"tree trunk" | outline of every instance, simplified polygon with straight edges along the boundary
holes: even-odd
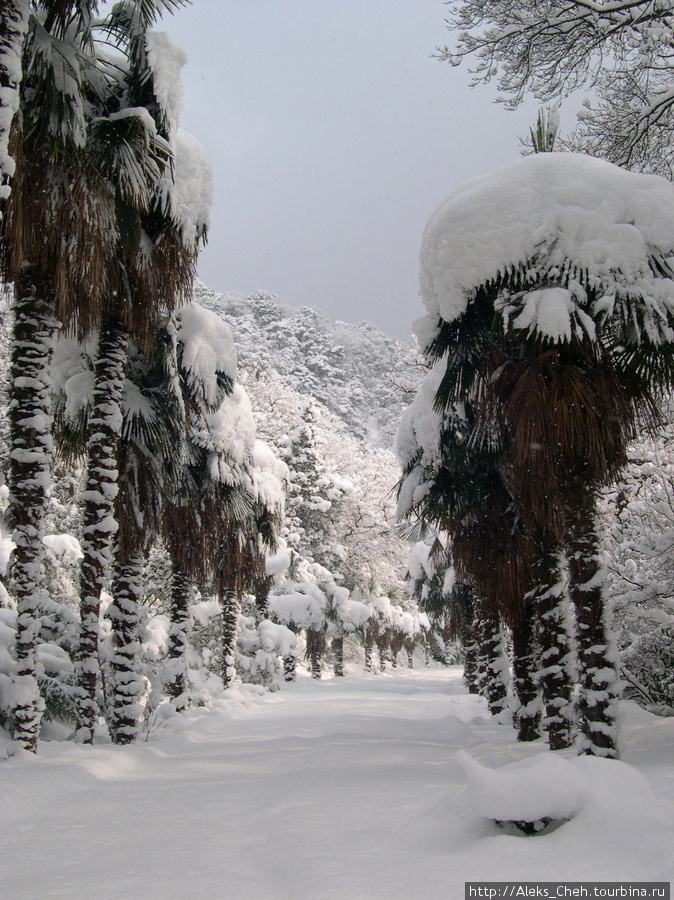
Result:
[[[578,478],[565,493],[566,504],[565,519],[569,576],[569,595],[574,607],[577,634],[580,693],[578,707],[579,728],[582,736],[580,752],[592,755],[615,758],[619,756],[618,745],[619,659],[608,625],[604,593],[604,585],[606,573],[600,539],[597,532],[595,492]]]
[[[84,504],[83,515],[82,559],[80,573],[80,602],[81,620],[79,646],[76,657],[76,667],[78,687],[77,737],[80,742],[92,743],[97,710],[96,692],[99,667],[98,648],[101,591],[108,586],[110,580],[113,545],[117,529],[114,505],[118,490],[118,453],[122,422],[121,402],[123,394],[128,335],[115,318],[108,317],[102,324],[99,340],[89,430],[86,488],[82,496]]]
[[[193,589],[191,577],[174,561],[172,567],[171,599],[170,614],[171,622],[169,634],[168,659],[164,677],[164,687],[166,694],[170,697],[177,709],[184,709],[187,705],[187,668],[186,659],[190,619],[190,606],[192,601]]]
[[[296,680],[296,675],[297,657],[294,655],[290,655],[283,658],[284,673],[284,680],[287,682],[292,682]]]
[[[255,616],[257,625],[262,621],[269,618],[268,600],[269,594],[273,579],[266,577],[257,581],[254,586],[255,600]]]
[[[36,675],[36,652],[40,625],[39,612],[44,591],[44,547],[42,535],[50,477],[52,451],[49,371],[55,328],[53,293],[48,279],[40,278],[35,271],[26,270],[15,286],[15,311],[12,350],[9,413],[11,451],[9,466],[9,511],[14,530],[11,570],[12,589],[17,605],[16,662],[11,703],[14,739],[25,749],[36,752],[44,704],[39,693]]]
[[[0,12],[0,222],[2,218],[4,202],[9,195],[10,186],[9,181],[14,172],[14,165],[8,154],[9,132],[13,116],[17,109],[19,98],[17,74],[21,72],[21,57],[23,40],[27,30],[30,9],[28,0],[3,0]]]
[[[504,648],[503,636],[498,618],[487,606],[483,601],[475,600],[477,628],[479,637],[480,659],[479,665],[480,677],[480,692],[487,701],[490,713],[495,716],[500,713],[507,707],[507,690],[509,667]]]
[[[567,604],[565,596],[565,581],[558,544],[552,537],[543,535],[537,541],[538,550],[532,566],[535,586],[529,599],[537,611],[537,638],[540,656],[538,682],[541,687],[544,711],[542,724],[552,750],[566,749],[572,745],[574,736],[573,692],[572,665],[573,651],[570,632],[567,623]]]
[[[325,648],[325,636],[323,631],[318,631],[308,628],[306,638],[306,654],[309,661],[312,678],[320,680],[322,675],[322,655]]]
[[[334,674],[338,677],[344,677],[345,673],[344,668],[344,638],[343,634],[333,637],[332,647],[334,654]]]
[[[373,654],[374,636],[371,629],[366,629],[364,639],[365,667],[365,671],[369,673],[373,673]]]
[[[145,690],[145,682],[141,672],[141,613],[143,598],[143,557],[141,552],[133,552],[125,559],[119,559],[115,562],[112,588],[113,600],[105,614],[111,623],[113,652],[110,662],[110,676],[106,692],[108,704],[108,725],[112,741],[117,744],[127,744],[135,741],[138,735],[142,710],[140,700]]]
[[[535,638],[535,609],[531,603],[525,602],[521,621],[512,627],[513,667],[513,720],[518,732],[517,740],[523,742],[534,741],[540,737],[540,725],[541,713],[540,694],[536,678],[538,665],[537,649]]]
[[[235,681],[236,675],[235,661],[236,657],[236,644],[238,632],[238,624],[240,608],[239,599],[236,590],[225,590],[221,599],[222,617],[222,676],[224,688],[228,688]]]
[[[463,680],[470,694],[479,694],[479,648],[475,631],[473,624],[466,623],[463,628],[461,637],[464,653],[464,663]]]
[[[414,666],[413,650],[409,647],[406,648],[408,668],[413,670]]]

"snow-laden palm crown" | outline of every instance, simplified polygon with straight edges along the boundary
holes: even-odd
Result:
[[[654,417],[657,388],[671,384],[674,337],[674,284],[667,260],[674,254],[674,186],[659,177],[629,173],[605,162],[574,154],[548,153],[527,157],[459,189],[433,212],[424,235],[421,254],[421,292],[429,314],[416,327],[431,369],[402,422],[396,444],[405,473],[400,484],[399,512],[403,516],[418,516],[446,530],[452,538],[455,564],[512,626],[522,621],[532,603],[537,609],[546,723],[553,746],[563,746],[569,739],[568,689],[555,698],[545,676],[569,663],[555,648],[565,645],[551,630],[564,628],[560,605],[565,598],[557,558],[565,549],[568,591],[574,609],[581,691],[576,712],[585,750],[604,755],[617,755],[615,724],[617,688],[616,661],[604,616],[604,567],[595,518],[596,489],[612,480],[626,461],[626,442],[635,432],[640,412]]]

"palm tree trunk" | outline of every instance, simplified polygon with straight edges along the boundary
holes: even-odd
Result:
[[[113,652],[110,662],[110,677],[106,692],[108,703],[108,726],[113,744],[130,744],[138,737],[140,717],[142,713],[140,700],[145,690],[145,682],[141,672],[141,613],[143,598],[143,556],[140,551],[129,553],[127,558],[115,560],[112,588],[113,600],[106,612],[106,617],[111,621]]]
[[[480,673],[480,692],[487,701],[490,713],[496,715],[503,711],[507,704],[507,690],[509,666],[504,649],[503,636],[498,618],[493,613],[484,602],[476,599],[475,603],[476,615],[476,626],[479,636],[480,659],[478,668]]]
[[[97,356],[89,432],[86,488],[84,492],[82,559],[80,573],[80,606],[81,616],[80,637],[76,660],[78,686],[77,737],[80,742],[92,743],[97,710],[96,693],[99,668],[98,647],[101,591],[108,586],[110,579],[113,545],[117,529],[114,504],[118,489],[118,451],[122,422],[122,403],[128,336],[115,318],[107,318],[102,325]]]
[[[255,602],[255,615],[257,623],[261,621],[269,618],[268,600],[269,596],[269,592],[273,583],[273,579],[266,577],[256,581],[254,586]]]
[[[461,637],[464,654],[464,661],[463,680],[470,694],[480,694],[478,669],[479,663],[479,648],[475,631],[473,624],[466,623],[463,627]]]
[[[174,561],[172,567],[171,600],[170,612],[171,622],[169,635],[168,660],[164,676],[164,689],[178,709],[183,709],[187,704],[187,671],[186,658],[190,618],[190,606],[192,599],[193,589],[191,577]]]
[[[296,674],[297,658],[294,654],[283,657],[284,677],[285,682],[292,682],[296,680]]]
[[[373,657],[374,635],[372,629],[366,628],[364,637],[365,671],[369,673],[373,673]]]
[[[512,629],[513,663],[513,692],[514,698],[513,720],[518,732],[517,740],[524,742],[536,740],[540,737],[540,725],[541,715],[540,694],[537,682],[538,659],[535,638],[535,610],[532,604],[527,602],[524,607],[521,619]]]
[[[0,221],[2,217],[2,208],[10,189],[9,180],[14,173],[14,165],[8,153],[9,132],[13,116],[18,106],[18,86],[21,74],[21,56],[23,40],[27,30],[29,14],[29,0],[4,0],[0,9]]]
[[[551,750],[565,749],[572,745],[574,733],[572,660],[573,652],[570,632],[567,624],[565,582],[558,543],[548,535],[540,535],[537,541],[537,554],[532,565],[535,586],[530,597],[530,602],[535,606],[537,614],[537,637],[540,655],[538,682],[542,690],[544,712],[542,723]]]
[[[240,603],[236,590],[225,590],[221,598],[222,618],[222,676],[224,687],[228,688],[234,681],[236,677],[235,659]]]
[[[563,495],[566,501],[565,516],[569,578],[569,595],[575,610],[580,689],[578,706],[579,726],[582,737],[580,752],[592,755],[614,758],[619,756],[618,743],[619,658],[609,629],[604,593],[604,586],[606,573],[597,525],[595,491],[579,478],[570,484]]]
[[[35,752],[44,705],[39,693],[36,675],[36,655],[39,630],[39,610],[44,590],[44,548],[42,534],[50,477],[52,451],[49,371],[55,328],[53,293],[49,281],[28,268],[16,282],[9,411],[11,452],[9,470],[10,492],[10,514],[14,529],[11,573],[13,594],[17,603],[16,670],[12,680],[14,689],[11,701],[14,739],[25,749]]]
[[[338,677],[344,677],[345,673],[344,668],[344,637],[342,633],[333,637],[332,647],[334,654],[334,674]]]
[[[325,636],[323,630],[319,631],[312,629],[308,629],[306,640],[306,654],[309,661],[312,678],[320,680],[322,675],[322,655],[325,648]]]

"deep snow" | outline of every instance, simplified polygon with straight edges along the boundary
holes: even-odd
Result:
[[[674,873],[674,719],[658,719],[631,703],[624,703],[623,762],[586,759],[583,805],[575,817],[552,833],[530,837],[507,836],[472,807],[465,774],[455,754],[462,749],[491,770],[547,752],[542,744],[516,744],[513,729],[490,718],[483,699],[466,695],[458,668],[393,672],[376,676],[350,671],[346,679],[301,680],[272,694],[251,686],[236,687],[214,710],[195,710],[169,719],[151,733],[148,741],[126,749],[102,743],[89,749],[66,742],[43,742],[37,759],[26,754],[0,761],[0,800],[3,828],[0,887],[7,900],[54,898],[113,900],[283,900],[300,897],[312,900],[460,900],[466,880],[671,880]]]

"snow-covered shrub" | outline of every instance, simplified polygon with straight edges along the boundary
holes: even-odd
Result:
[[[259,684],[272,688],[277,687],[284,675],[284,658],[298,655],[300,645],[298,637],[290,628],[267,619],[256,622],[255,616],[241,615],[239,619],[239,630],[237,642],[236,669],[243,683]]]

